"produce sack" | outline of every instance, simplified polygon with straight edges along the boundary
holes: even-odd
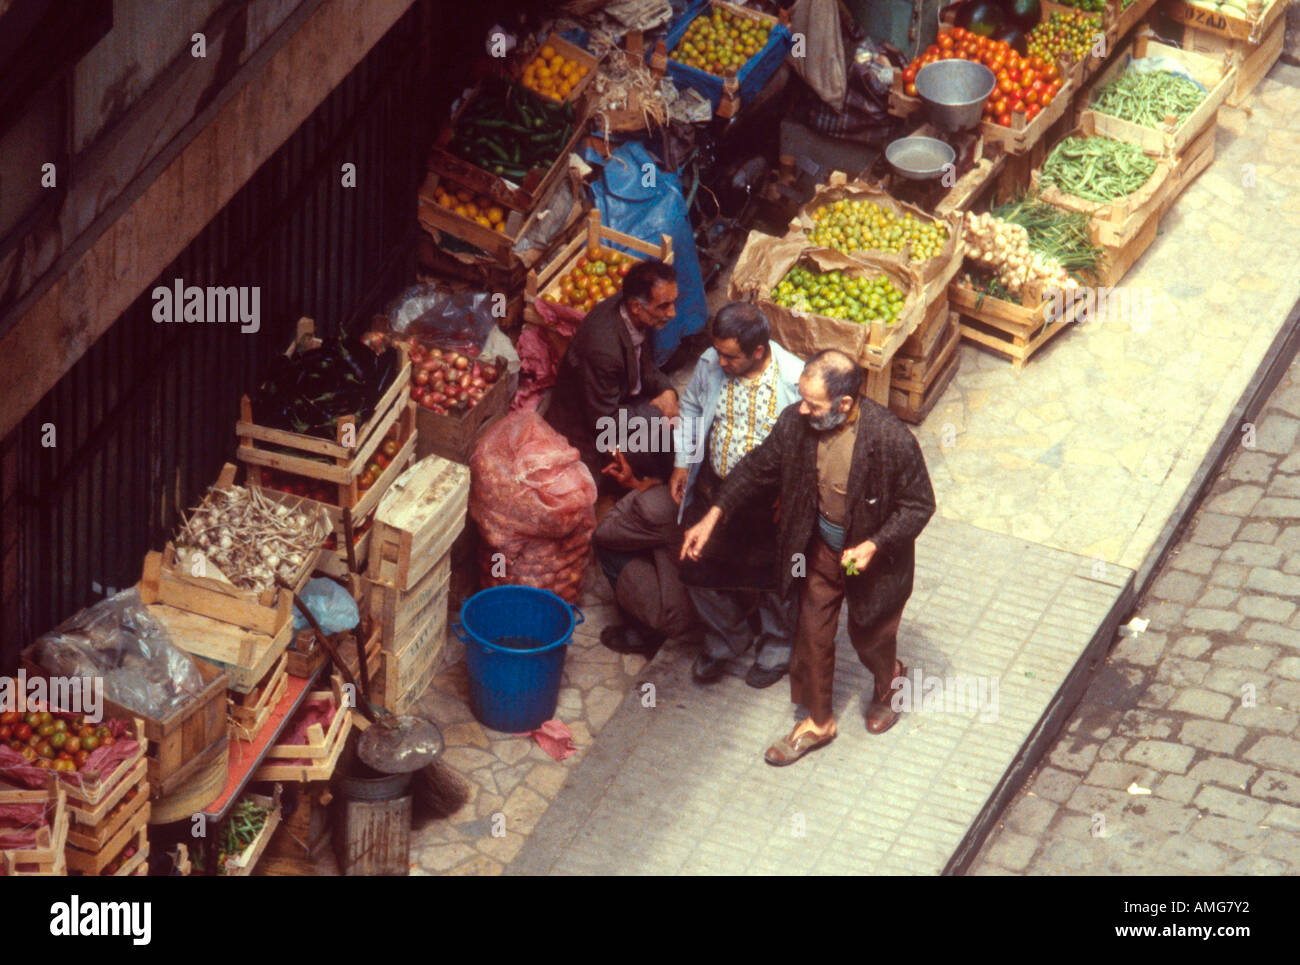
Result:
[[[675,317],[661,329],[651,334],[655,365],[663,366],[684,337],[702,330],[708,318],[703,282],[694,237],[679,176],[659,167],[644,145],[637,141],[629,141],[616,149],[608,160],[588,147],[583,159],[601,171],[601,178],[592,185],[595,206],[600,210],[601,224],[656,245],[664,233],[672,239],[673,265],[677,273],[678,297]]]
[[[847,75],[838,0],[796,0],[791,12],[791,30],[793,35],[803,35],[806,39],[805,56],[789,58],[793,69],[824,103],[839,111],[843,111],[847,87]]]
[[[577,603],[590,561],[591,539],[595,526],[596,485],[578,452],[534,411],[517,411],[509,414],[483,434],[470,461],[471,477],[469,512],[481,532],[480,564],[483,585],[519,584],[551,590],[570,603]]]
[[[33,660],[51,675],[70,677],[103,677],[104,697],[134,712],[158,719],[166,718],[195,698],[205,688],[203,679],[190,656],[172,644],[168,631],[141,602],[137,588],[122,591],[78,613],[38,639],[33,646]]]
[[[396,297],[386,311],[392,332],[402,335],[415,335],[439,348],[462,352],[471,345],[481,351],[490,333],[496,328],[496,319],[492,313],[492,295],[487,293],[451,292],[429,283],[421,283],[408,287]]]
[[[868,258],[873,264],[890,264],[917,269],[922,283],[921,299],[927,305],[946,290],[947,286],[960,269],[963,257],[964,219],[960,212],[951,212],[944,216],[931,215],[914,206],[897,200],[881,189],[861,182],[848,182],[842,173],[831,174],[829,185],[818,187],[810,201],[802,207],[791,223],[791,230],[801,233],[807,246],[820,247],[807,236],[818,224],[813,213],[839,201],[866,202],[873,203],[899,216],[909,214],[925,223],[940,222],[947,228],[948,238],[937,255],[923,260],[912,260],[910,243],[897,253],[875,249],[840,252],[854,259]]]
[[[752,230],[733,270],[729,291],[731,300],[756,302],[767,318],[774,338],[785,348],[804,360],[822,349],[837,349],[853,357],[861,366],[878,369],[889,362],[897,348],[924,320],[926,305],[922,300],[923,288],[919,274],[914,268],[865,256],[850,257],[834,251],[810,248],[799,231],[780,239]],[[773,303],[771,293],[792,267],[799,264],[818,272],[837,270],[859,277],[888,276],[906,297],[895,323],[887,325],[882,320],[860,323],[792,309]]]

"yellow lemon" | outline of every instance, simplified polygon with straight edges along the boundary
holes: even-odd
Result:
[[[556,51],[550,44],[542,46],[540,53],[540,56],[545,59],[548,60],[556,56]]]
[[[487,210],[487,216],[492,223],[498,224],[504,221],[504,211],[500,206],[492,205]]]

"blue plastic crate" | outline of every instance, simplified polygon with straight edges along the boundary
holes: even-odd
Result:
[[[724,78],[672,60],[672,53],[694,20],[712,8],[711,0],[694,0],[678,21],[671,25],[665,39],[668,56],[668,73],[678,87],[690,87],[709,99],[715,112],[720,105],[724,87]],[[789,28],[778,23],[772,26],[767,44],[750,59],[737,73],[739,92],[742,105],[752,100],[776,72],[789,53],[793,42]]]

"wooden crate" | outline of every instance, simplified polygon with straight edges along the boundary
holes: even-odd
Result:
[[[195,575],[188,560],[183,560],[170,540],[161,553],[152,552],[146,555],[141,584],[148,587],[148,602],[157,602],[264,634],[275,635],[291,617],[292,595],[276,586],[260,592],[240,589],[223,578]],[[306,553],[294,576],[295,589],[300,591],[309,578],[320,552],[318,546]],[[236,470],[234,465],[226,464],[212,490],[232,488]],[[291,503],[292,507],[314,512],[312,508]]]
[[[66,855],[69,871],[90,875],[98,875],[128,847],[135,843],[138,853],[128,860],[134,868],[140,864],[136,860],[142,851],[147,858],[147,826],[151,811],[147,793],[138,793],[134,799],[118,806],[122,815],[111,814],[102,822],[86,833],[70,830]],[[130,874],[124,863],[118,874]]]
[[[600,61],[586,50],[566,40],[557,33],[552,32],[548,37],[525,52],[518,62],[518,77],[522,77],[524,71],[539,56],[542,47],[550,46],[567,61],[576,62],[587,68],[583,77],[564,100],[577,104],[581,102],[586,91],[596,77]],[[537,96],[556,103],[562,103],[561,99],[553,98],[533,91]]]
[[[397,678],[399,672],[396,666],[396,657],[390,653],[385,653],[382,698],[383,706],[392,712],[399,715],[410,713],[432,683],[440,664],[436,658],[423,669],[404,690],[399,690]]]
[[[299,475],[337,485],[339,489],[338,506],[355,508],[362,500],[357,483],[368,461],[407,410],[412,368],[405,352],[399,345],[400,364],[397,376],[378,401],[371,417],[358,426],[350,416],[340,420],[335,440],[256,425],[253,421],[250,397],[246,394],[241,398],[241,417],[235,426],[240,442],[237,453],[239,460],[249,466],[249,484],[261,487],[261,467]],[[285,354],[290,358],[300,349],[308,349],[321,344],[314,334],[314,321],[303,317],[298,324],[298,336]]]
[[[424,459],[431,454],[466,465],[483,433],[507,413],[514,391],[512,385],[516,380],[508,375],[499,378],[473,407],[461,414],[439,414],[423,406],[419,407],[417,418],[418,434],[415,458]]]
[[[1065,307],[1055,318],[1044,318],[1050,303],[1035,298],[1032,293],[1026,293],[1025,304],[1017,304],[979,293],[969,287],[960,278],[951,285],[949,292],[950,302],[959,313],[962,337],[995,351],[1010,359],[1015,369],[1019,370],[1040,349],[1075,320],[1083,309],[1082,301]]]
[[[1147,153],[1177,158],[1182,156],[1191,142],[1208,127],[1213,128],[1216,123],[1218,111],[1236,82],[1236,68],[1230,55],[1210,57],[1159,43],[1146,34],[1140,34],[1128,47],[1112,60],[1109,67],[1090,85],[1080,120],[1087,118],[1092,130],[1098,134],[1137,145]],[[1180,124],[1165,126],[1159,129],[1147,127],[1096,111],[1087,106],[1094,94],[1126,71],[1130,55],[1134,60],[1152,56],[1161,56],[1182,64],[1209,91],[1198,108]]]
[[[261,806],[271,808],[264,824],[253,841],[239,855],[228,856],[218,871],[218,876],[251,876],[260,858],[267,848],[281,822],[282,811],[278,789],[272,797],[251,793],[243,795],[241,800],[248,799]]]
[[[502,205],[520,211],[531,211],[549,195],[551,189],[567,170],[569,154],[576,148],[585,128],[586,98],[582,97],[575,103],[573,129],[558,155],[548,168],[533,168],[516,188],[506,179],[454,155],[444,147],[451,139],[461,116],[479,92],[477,85],[461,102],[451,119],[440,131],[427,159],[426,168]],[[539,100],[544,99],[530,91]]]
[[[915,332],[907,338],[894,357],[891,368],[895,378],[914,381],[924,369],[925,361],[933,357],[938,345],[948,333],[950,325],[954,320],[950,318],[949,300],[946,291],[928,310],[925,319]]]
[[[264,762],[254,774],[254,781],[285,781],[300,782],[329,780],[341,755],[352,725],[353,710],[346,706],[340,680],[334,677],[331,690],[311,692],[307,700],[331,698],[338,709],[327,730],[314,723],[308,730],[308,742],[301,745],[279,744],[268,747]],[[299,759],[311,762],[307,764],[291,763]]]
[[[199,657],[191,656],[204,683],[202,690],[182,708],[161,719],[154,718],[103,697],[103,711],[106,718],[142,722],[144,738],[148,745],[145,755],[152,798],[158,798],[168,794],[189,778],[200,761],[196,760],[217,743],[224,745],[227,740],[226,693],[229,678],[222,668]],[[21,664],[31,673],[45,674],[36,661],[33,646],[20,653]]]
[[[88,876],[100,876],[129,847],[135,846],[136,852],[114,872],[113,876],[132,876],[140,873],[145,866],[149,853],[149,845],[147,833],[149,810],[147,804],[144,809],[134,814],[126,826],[120,831],[97,852],[89,852],[70,846],[67,850],[67,860],[69,871]]]
[[[408,470],[391,488],[377,510],[367,575],[372,582],[389,584],[394,590],[405,591],[415,586],[434,564],[442,560],[465,525],[469,488],[469,472],[466,466],[435,456],[422,460]]]
[[[217,666],[228,676],[226,688],[241,693],[250,693],[267,674],[284,653],[294,632],[291,619],[274,636],[258,633],[161,604],[153,604],[147,607],[153,616],[164,624],[176,646]],[[223,725],[225,718],[224,694],[220,706]],[[195,750],[207,745],[195,744]]]
[[[277,858],[306,862],[314,861],[329,846],[330,806],[333,799],[329,784],[324,782],[284,785],[282,820],[264,852],[265,860]]]
[[[319,646],[314,631],[308,628],[297,633],[294,643],[289,650],[287,671],[289,675],[304,678],[309,677],[330,658],[323,648]],[[350,630],[330,635],[330,641],[356,678],[360,679],[360,668],[356,653],[357,634]],[[363,616],[362,629],[368,623],[374,624],[365,638],[365,650],[368,671],[372,677],[378,675],[381,658],[381,633],[378,623]]]
[[[369,599],[369,611],[379,628],[382,649],[395,652],[402,649],[413,627],[423,624],[427,613],[439,608],[445,616],[450,569],[449,558],[445,553],[434,566],[410,590],[399,590],[390,584],[368,581]]]
[[[288,665],[289,656],[286,650],[258,686],[248,693],[228,692],[228,716],[230,721],[232,738],[249,742],[253,742],[287,691]]]
[[[37,829],[34,843],[27,847],[0,850],[0,876],[59,876],[66,873],[65,850],[71,820],[67,808],[67,790],[63,782],[52,780],[47,787],[31,790],[0,785],[0,805],[53,805],[47,813],[49,823]],[[20,866],[29,870],[19,871]]]
[[[1150,178],[1138,191],[1107,203],[1091,202],[1071,195],[1053,185],[1042,185],[1041,170],[1033,172],[1033,185],[1045,201],[1067,210],[1085,213],[1091,215],[1090,230],[1094,243],[1118,248],[1126,245],[1140,232],[1151,212],[1160,209],[1175,163],[1171,157],[1156,157],[1156,166]],[[1082,118],[1079,126],[1067,133],[1065,137],[1084,137],[1099,136],[1094,128],[1091,116]]]
[[[1166,0],[1166,12],[1183,26],[1182,45],[1184,49],[1212,57],[1229,56],[1236,66],[1236,81],[1224,100],[1230,107],[1241,106],[1271,69],[1281,55],[1285,44],[1287,0],[1274,0],[1256,16],[1243,18],[1235,15],[1207,10],[1181,0]]]
[[[908,379],[895,376],[891,385],[890,409],[906,422],[920,424],[942,395],[958,369],[961,332],[957,314],[953,312],[948,314],[949,322],[945,327],[947,335],[937,343],[939,347],[932,357],[913,369]]]
[[[1162,9],[1168,17],[1183,27],[1184,31],[1192,31],[1199,35],[1208,35],[1231,41],[1242,41],[1258,45],[1279,20],[1285,21],[1286,0],[1273,0],[1269,3],[1247,3],[1247,15],[1243,16],[1231,11],[1214,10],[1183,0],[1163,0]]]
[[[576,267],[578,260],[583,257],[594,258],[602,248],[617,245],[632,250],[625,253],[636,259],[656,259],[671,264],[673,259],[672,242],[668,235],[661,234],[658,246],[602,225],[599,211],[593,208],[587,214],[583,226],[570,232],[544,263],[528,271],[525,279],[524,320],[549,328],[534,307],[535,299],[559,294],[561,279]]]
[[[412,796],[409,792],[398,798],[374,801],[340,798],[337,803],[341,819],[334,824],[335,847],[341,873],[345,876],[394,876],[410,874],[410,853]]]
[[[445,645],[448,613],[446,603],[447,582],[443,582],[440,594],[434,597],[428,608],[424,610],[391,642],[386,642],[383,660],[384,694],[405,695],[426,676],[431,667],[435,665]]]
[[[82,824],[74,819],[70,825],[67,845],[92,853],[101,852],[125,829],[147,822],[149,814],[149,791],[147,779],[147,770],[142,770],[139,775],[123,788],[123,796],[102,820],[94,824]],[[143,822],[136,817],[142,812],[144,816]],[[134,796],[130,796],[132,791],[136,792]],[[121,850],[120,846],[114,853]]]

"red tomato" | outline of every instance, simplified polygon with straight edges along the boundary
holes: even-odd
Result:
[[[1039,98],[1040,106],[1043,107],[1049,106],[1052,101],[1054,96],[1050,88],[1048,88],[1040,93]]]
[[[912,84],[915,79],[917,71],[915,67],[910,66],[903,71],[903,78],[904,84]]]
[[[1011,115],[1007,113],[1003,113],[997,117],[997,123],[1002,126],[1007,127],[1011,127]]]
[[[0,725],[13,725],[18,723],[22,716],[16,711],[6,711],[0,714]]]
[[[26,722],[16,725],[13,732],[15,739],[25,742],[28,741],[33,734],[33,730],[30,724]]]
[[[905,94],[913,97],[918,96],[918,92],[914,83],[909,83],[905,85]]]
[[[1041,109],[1040,105],[1036,103],[1030,103],[1027,108],[1027,118],[1030,120],[1037,116]]]
[[[994,104],[993,113],[1001,115],[1008,112],[1009,108],[1007,97],[999,97]]]
[[[1039,91],[1031,89],[1024,94],[1023,99],[1027,106],[1036,107],[1038,104],[1040,95]]]

